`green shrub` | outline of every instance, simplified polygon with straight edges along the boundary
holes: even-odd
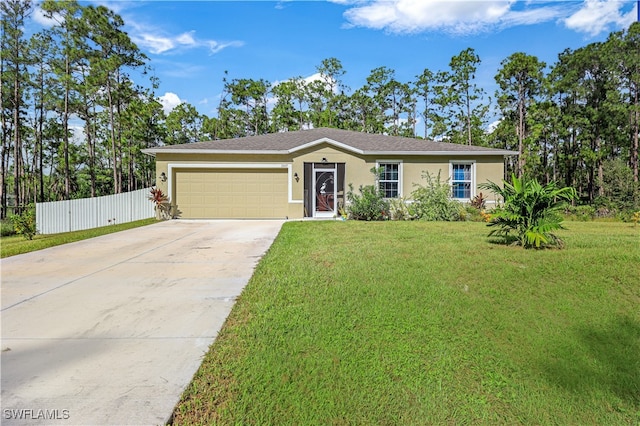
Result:
[[[16,233],[24,236],[27,239],[31,241],[37,232],[36,225],[36,221],[35,210],[33,206],[29,206],[20,214],[15,215],[11,215],[10,219],[13,224]]]
[[[527,248],[540,248],[550,246],[563,247],[563,241],[552,232],[562,228],[562,218],[559,213],[563,208],[566,201],[571,201],[577,198],[575,189],[570,187],[558,188],[555,181],[543,186],[536,180],[525,177],[519,178],[512,174],[511,182],[503,181],[504,188],[492,182],[479,185],[482,189],[489,189],[504,200],[504,206],[496,208],[488,225],[497,228],[490,232],[489,236],[495,235],[504,239],[505,242],[513,242]]]
[[[410,214],[410,210],[406,200],[402,198],[397,198],[389,200],[389,219],[394,220],[411,220],[415,218]]]
[[[382,220],[388,217],[389,204],[379,187],[373,185],[359,186],[359,194],[355,193],[352,184],[349,184],[349,190],[346,196],[348,203],[346,209],[350,219],[371,221]]]
[[[14,235],[16,234],[13,223],[9,220],[4,220],[0,221],[0,236],[4,237],[5,236],[9,236]]]
[[[461,205],[459,211],[458,216],[459,214],[459,220],[464,221],[482,222],[486,221],[486,213],[484,209],[479,209],[470,204],[468,205]]]
[[[581,205],[577,206],[567,206],[565,209],[565,214],[569,220],[583,221],[587,221],[591,220],[595,217],[596,213],[596,209],[592,206],[588,205]]]
[[[409,207],[410,212],[412,216],[418,219],[430,221],[456,221],[460,219],[460,215],[461,203],[450,198],[451,194],[451,189],[447,181],[441,181],[440,171],[436,177],[425,171],[421,177],[426,181],[425,185],[416,184],[417,188],[413,191],[411,196],[414,201]]]
[[[618,221],[630,223],[634,223],[637,225],[638,221],[640,221],[640,211],[624,210],[625,211],[621,211],[616,214],[616,221]]]
[[[618,209],[615,204],[604,198],[600,197],[594,201],[594,205],[566,206],[564,213],[566,220],[581,221],[589,221],[593,220],[604,221],[614,221],[631,222],[635,211],[632,209]]]

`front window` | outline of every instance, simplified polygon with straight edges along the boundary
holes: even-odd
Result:
[[[400,163],[378,163],[379,177],[379,186],[385,198],[396,198],[399,196],[400,168]]]
[[[472,198],[472,183],[473,177],[472,168],[473,164],[469,163],[451,163],[451,176],[452,198],[468,200]]]

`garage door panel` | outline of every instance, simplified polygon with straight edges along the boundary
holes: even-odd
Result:
[[[181,218],[284,218],[287,214],[288,209],[287,194],[287,169],[244,169],[240,170],[202,169],[196,170],[176,170],[175,179],[175,197],[178,210]]]
[[[259,182],[247,182],[246,187],[247,191],[253,193],[259,193],[261,189],[261,186]]]
[[[221,195],[216,198],[215,197],[213,203],[218,203],[224,205],[232,205],[234,201],[233,196],[231,195]]]

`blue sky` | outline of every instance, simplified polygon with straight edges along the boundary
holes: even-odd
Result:
[[[322,1],[91,1],[111,8],[124,18],[126,32],[148,56],[160,83],[157,94],[168,110],[181,101],[189,102],[205,115],[214,116],[222,89],[223,72],[227,69],[230,78],[262,78],[274,83],[295,77],[312,78],[323,59],[334,57],[340,60],[345,71],[344,83],[354,90],[362,86],[372,69],[382,66],[394,69],[398,80],[406,83],[427,68],[433,71],[447,70],[450,58],[468,47],[475,49],[482,62],[477,74],[477,83],[492,95],[496,88],[494,77],[501,61],[519,50],[535,56],[551,65],[565,48],[575,49],[592,42],[605,40],[609,32],[627,28],[637,17],[637,2],[632,0],[540,1],[482,0],[461,1],[409,0],[333,0]],[[36,24],[46,24],[37,9],[32,17]]]

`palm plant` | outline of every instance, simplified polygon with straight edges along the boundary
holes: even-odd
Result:
[[[518,178],[513,174],[510,183],[505,180],[503,188],[492,182],[479,185],[480,188],[488,190],[501,197],[504,201],[504,205],[496,209],[488,226],[497,228],[490,232],[488,236],[497,236],[503,238],[506,243],[511,242],[521,245],[526,248],[563,247],[563,241],[552,232],[563,228],[562,223],[563,218],[559,213],[565,203],[574,200],[577,196],[574,188],[570,187],[559,188],[555,182],[542,186],[537,180],[524,177]]]

